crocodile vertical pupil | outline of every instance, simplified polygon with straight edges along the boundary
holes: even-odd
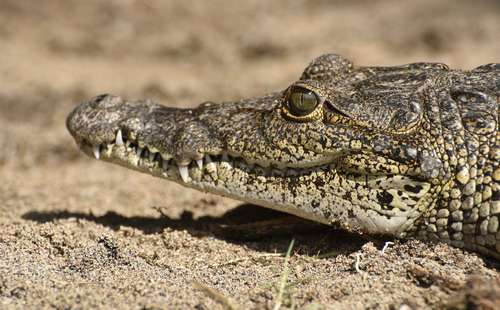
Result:
[[[317,96],[313,92],[303,88],[296,87],[291,90],[288,101],[290,111],[293,115],[300,116],[304,116],[314,111],[319,101]]]

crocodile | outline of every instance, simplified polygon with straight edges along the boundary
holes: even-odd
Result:
[[[82,151],[91,156],[181,184],[185,186],[293,214],[297,216],[361,234],[388,235],[397,238],[413,238],[446,243],[500,260],[500,171],[498,164],[500,157],[499,136],[500,64],[494,63],[467,70],[450,69],[446,64],[425,62],[394,66],[356,66],[349,60],[337,54],[325,54],[313,60],[305,69],[299,79],[284,90],[257,97],[222,103],[205,102],[194,108],[184,109],[167,107],[150,100],[128,100],[109,94],[101,95],[80,104],[68,116],[66,126]]]

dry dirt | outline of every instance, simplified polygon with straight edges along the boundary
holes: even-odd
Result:
[[[393,65],[417,61],[437,61],[465,69],[500,60],[500,3],[496,1],[447,0],[339,1],[314,0],[308,1],[207,1],[61,0],[29,1],[1,0],[0,11],[0,309],[50,308],[67,309],[113,308],[128,309],[219,309],[233,305],[242,309],[273,308],[278,301],[278,292],[285,262],[283,254],[295,237],[281,308],[327,309],[394,309],[455,307],[480,306],[493,309],[499,298],[498,262],[459,249],[413,241],[396,243],[381,254],[384,238],[371,240],[322,227],[307,229],[300,225],[280,234],[247,240],[224,233],[223,225],[278,215],[231,200],[195,192],[171,183],[90,159],[78,152],[65,128],[65,117],[78,102],[104,92],[132,98],[152,97],[166,105],[190,107],[205,100],[221,101],[262,94],[287,87],[313,57],[331,51],[347,56],[359,64]],[[354,267],[359,256],[359,271]]]

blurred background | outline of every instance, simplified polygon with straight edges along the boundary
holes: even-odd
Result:
[[[283,89],[297,78],[312,59],[324,53],[338,53],[360,65],[395,65],[419,61],[444,62],[454,68],[470,69],[482,64],[500,61],[500,0],[246,0],[242,1],[148,0],[0,0],[0,301],[31,305],[67,308],[81,301],[91,309],[101,302],[107,309],[134,307],[140,297],[143,304],[179,301],[177,308],[213,309],[214,302],[207,308],[196,306],[203,294],[193,289],[191,279],[201,279],[249,307],[262,308],[265,303],[273,305],[268,283],[275,283],[281,269],[281,259],[258,264],[252,261],[209,270],[207,266],[260,254],[286,251],[290,238],[275,239],[241,245],[214,238],[204,223],[215,223],[241,203],[197,192],[116,166],[90,159],[79,152],[65,127],[66,115],[80,102],[105,92],[128,98],[152,98],[167,106],[192,107],[205,100],[218,102],[263,94]],[[342,252],[339,259],[304,261],[305,273],[315,280],[301,283],[299,305],[305,305],[312,300],[328,304],[341,299],[344,303],[336,308],[365,308],[368,299],[374,306],[411,300],[424,309],[450,295],[448,287],[438,292],[433,284],[428,291],[409,281],[408,272],[403,268],[399,276],[384,269],[378,278],[359,278],[352,273],[353,251],[359,251],[358,243],[332,232],[319,239],[314,234],[297,241],[302,253]],[[461,270],[447,269],[446,274],[464,278],[463,273],[494,273],[471,255],[474,264],[449,263]],[[113,239],[119,249],[119,261],[112,260],[102,242]],[[410,267],[410,262],[399,254],[395,261]],[[431,247],[426,251],[414,250],[432,256],[436,251]],[[350,290],[365,287],[363,295]],[[152,206],[163,208],[163,218]],[[97,283],[95,287],[80,283]]]
[[[229,100],[283,89],[296,78],[311,59],[323,53],[332,52],[341,54],[360,65],[392,65],[418,61],[444,62],[453,67],[469,69],[484,63],[500,61],[500,1],[490,0],[471,1],[467,0],[353,0],[231,1],[99,0],[58,0],[32,1],[0,0],[0,125],[0,166],[13,160],[28,166],[66,150],[61,143],[70,141],[64,129],[64,119],[70,109],[80,101],[101,93],[110,93],[127,97],[152,97],[164,104],[174,106],[194,106],[205,100]],[[30,143],[30,150],[25,150],[25,141]]]

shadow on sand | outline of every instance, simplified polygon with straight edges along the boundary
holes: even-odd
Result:
[[[79,212],[57,211],[33,211],[25,213],[21,218],[41,223],[45,223],[72,218],[93,222],[117,230],[121,227],[129,227],[140,230],[146,234],[161,234],[165,229],[184,230],[194,236],[201,237],[210,236],[233,243],[241,244],[258,251],[274,251],[281,252],[285,251],[291,239],[295,238],[298,252],[308,255],[317,255],[321,253],[348,254],[359,249],[367,240],[357,235],[335,229],[331,227],[313,222],[273,210],[249,204],[242,204],[219,217],[207,216],[200,217],[195,219],[190,211],[186,211],[178,218],[172,218],[160,213],[162,209],[158,209],[160,217],[149,217],[137,216],[127,217],[114,212],[108,212],[101,216]],[[382,244],[382,240],[372,239],[371,241]]]

